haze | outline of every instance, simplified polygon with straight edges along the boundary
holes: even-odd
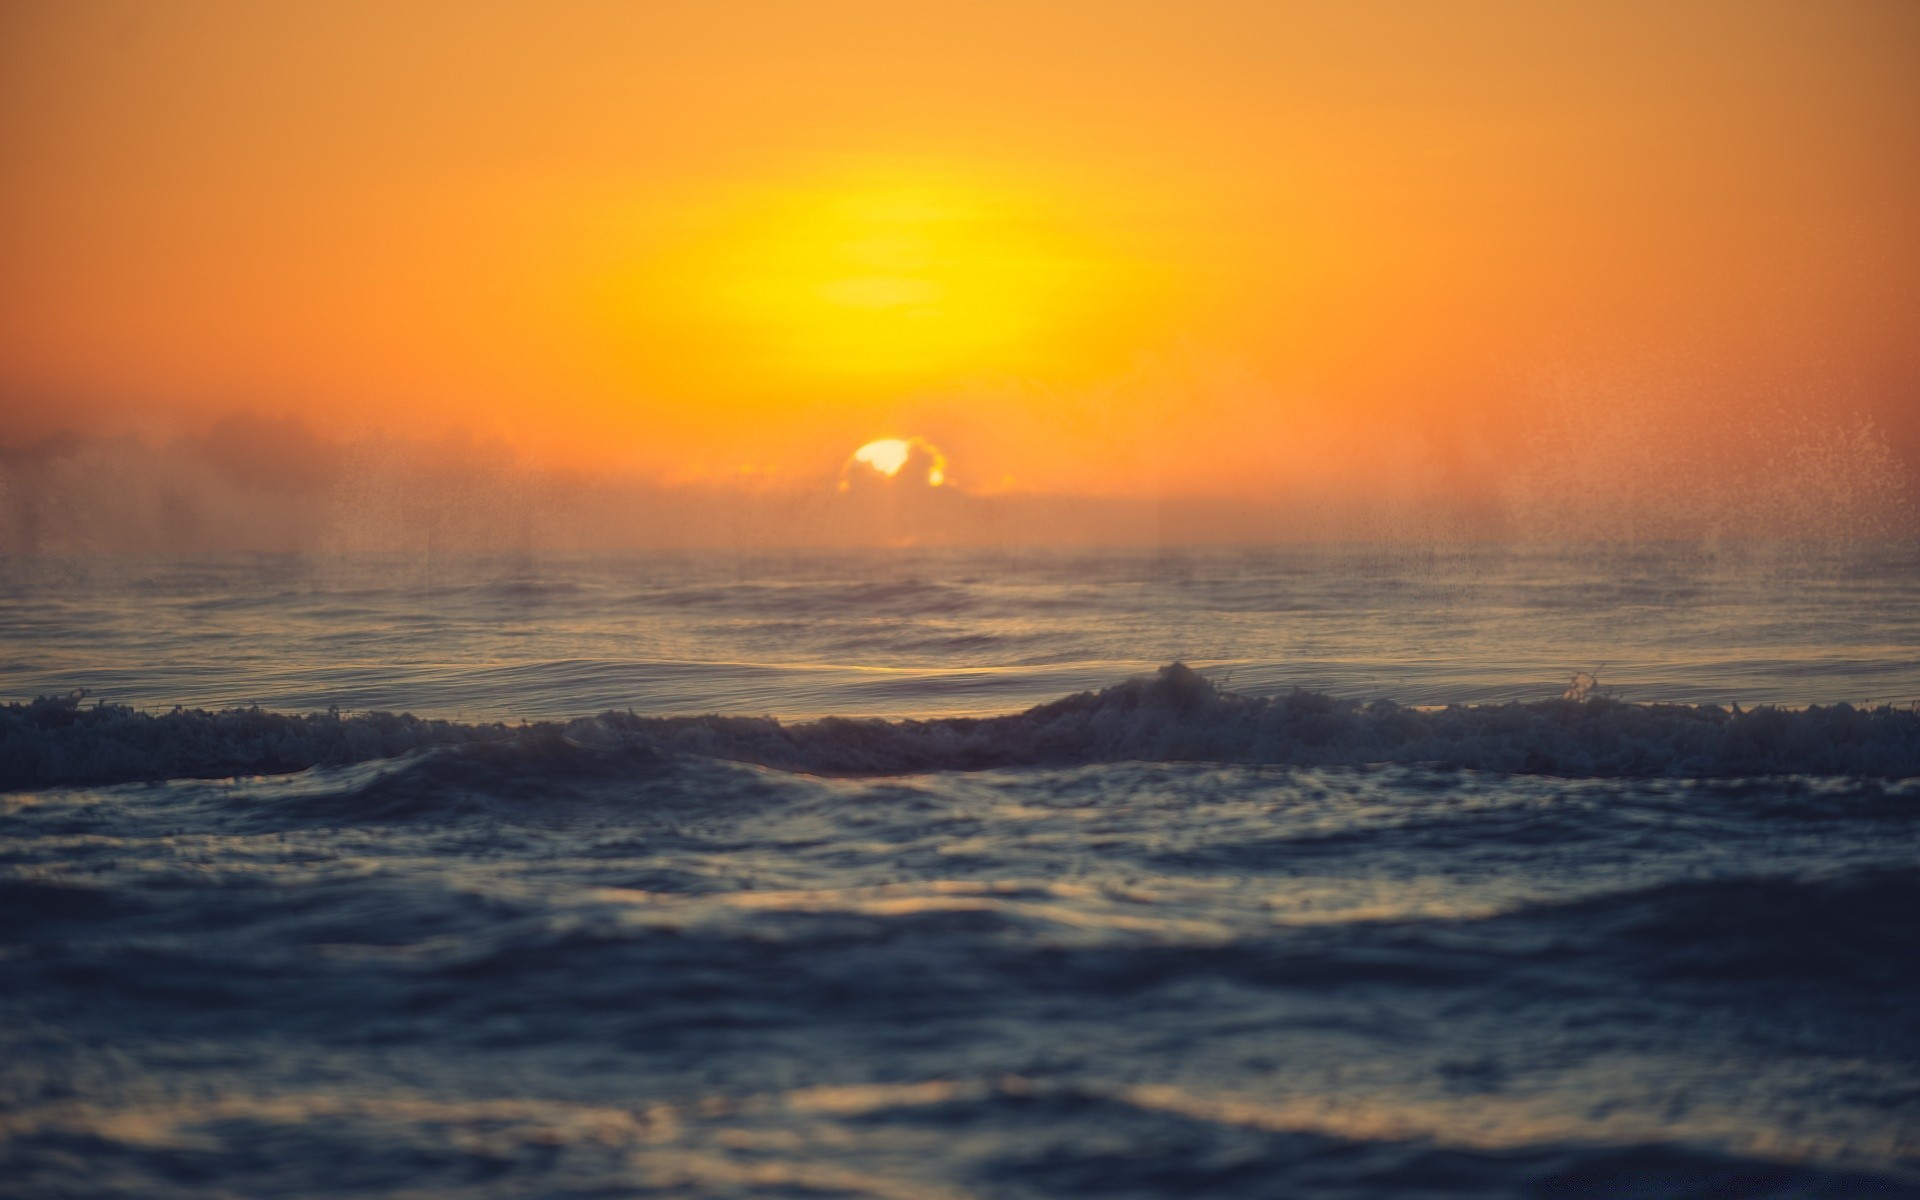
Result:
[[[10,3],[0,16],[0,550],[406,546],[428,525],[464,544],[573,545],[990,541],[1259,541],[1358,536],[1859,536],[1911,531],[1920,435],[1920,9],[1909,3],[1471,4],[1093,3],[756,3],[646,5]],[[893,440],[938,457],[942,471],[872,471],[855,450]]]

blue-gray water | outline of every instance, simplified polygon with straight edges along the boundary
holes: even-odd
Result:
[[[1920,1196],[1920,608],[1920,553],[1885,546],[1338,550],[1208,554],[981,553],[550,560],[49,560],[0,563],[0,697],[93,689],[87,701],[8,710],[0,739],[0,1191],[27,1196],[404,1195],[1575,1197]],[[258,703],[269,711],[346,710],[317,722],[168,712]],[[1599,667],[1598,698],[1559,700],[1572,672]],[[355,715],[379,707],[467,721],[438,727]],[[654,720],[706,713],[769,714],[786,722]],[[298,773],[191,777],[311,764]]]
[[[892,717],[1009,711],[1180,660],[1255,692],[1298,686],[1419,705],[1557,696],[1574,670],[1600,668],[1601,683],[1636,701],[1803,704],[1920,701],[1920,545],[1877,543],[1859,546],[1358,547],[1251,552],[1015,553],[939,551],[771,556],[701,555],[612,558],[453,558],[52,559],[0,562],[0,698],[88,688],[108,699],[139,705],[383,708],[470,718],[571,717],[613,708],[652,713],[874,714]]]

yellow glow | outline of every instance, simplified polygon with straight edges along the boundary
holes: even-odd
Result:
[[[28,446],[59,433],[196,435],[235,406],[299,420],[330,441],[468,435],[533,464],[751,491],[867,484],[1145,498],[1186,494],[1341,506],[1385,489],[1492,510],[1542,472],[1543,444],[1568,438],[1609,491],[1660,475],[1634,456],[1700,444],[1722,473],[1694,484],[1724,492],[1776,470],[1754,441],[1727,440],[1759,395],[1778,397],[1786,427],[1822,427],[1855,410],[1882,430],[1907,474],[1920,475],[1920,221],[1919,4],[1711,0],[1664,9],[1473,0],[1457,5],[1332,6],[1296,0],[711,3],[544,6],[207,2],[152,16],[140,0],[0,8],[0,447]],[[912,455],[892,481],[849,453],[907,430],[933,438],[963,466],[949,473]]]
[[[867,464],[887,477],[894,477],[906,463],[911,453],[911,446],[907,441],[900,439],[880,439],[861,446],[853,455],[856,461]]]
[[[711,301],[777,358],[805,370],[858,374],[948,369],[1009,356],[1042,331],[1049,317],[1070,299],[1080,267],[1012,213],[1002,199],[932,178],[860,183],[847,191],[790,196],[775,204],[716,264]]]
[[[691,199],[681,234],[611,279],[606,300],[611,318],[647,345],[645,370],[693,357],[710,382],[716,361],[734,377],[734,391],[791,393],[823,384],[855,390],[909,386],[980,373],[1050,373],[1104,355],[1118,325],[1155,295],[1140,260],[1110,229],[1104,238],[1091,232],[1110,220],[1100,201],[1061,182],[996,177],[989,171],[946,165],[848,170],[797,182],[759,181],[736,192]]]

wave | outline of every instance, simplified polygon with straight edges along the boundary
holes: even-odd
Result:
[[[1791,774],[1902,778],[1920,776],[1920,711],[1835,705],[1795,709],[1633,704],[1606,696],[1423,709],[1383,701],[1361,702],[1301,689],[1270,697],[1233,693],[1177,662],[1149,675],[999,717],[904,720],[829,718],[807,722],[732,716],[643,717],[617,711],[566,722],[468,724],[391,714],[282,714],[256,708],[150,714],[111,704],[84,705],[78,694],[0,707],[0,789],[276,773],[387,758],[436,747],[479,747],[564,773],[572,763],[604,771],[608,755],[652,761],[664,754],[694,755],[809,773],[855,775],[1132,761],[1185,761],[1313,766],[1416,764],[1496,772],[1581,777],[1740,777]]]
[[[435,746],[536,739],[538,726],[471,725],[392,714],[282,714],[256,708],[216,711],[175,709],[165,714],[150,714],[119,705],[83,706],[79,694],[11,704],[0,710],[0,789],[284,773],[322,765],[341,765],[390,758]]]

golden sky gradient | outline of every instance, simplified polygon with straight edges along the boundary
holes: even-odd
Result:
[[[235,409],[300,420],[324,437],[495,438],[529,462],[679,481],[830,487],[855,446],[917,436],[946,454],[950,485],[968,492],[1268,497],[1398,486],[1468,501],[1549,455],[1584,447],[1647,464],[1673,442],[1764,459],[1827,429],[1866,430],[1912,470],[1920,437],[1920,4],[1889,2],[1297,4],[1276,0],[586,3],[10,3],[0,6],[0,443],[21,445],[58,431],[193,435]]]

